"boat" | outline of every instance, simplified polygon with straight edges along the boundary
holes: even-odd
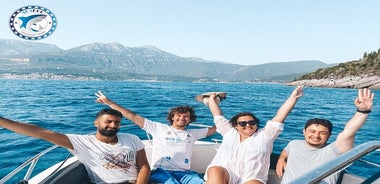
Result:
[[[31,176],[34,169],[41,156],[56,149],[59,146],[52,146],[34,156],[11,172],[6,176],[0,180],[0,183],[6,183],[19,172],[26,167],[29,166],[28,170],[23,178],[19,183],[38,184],[78,184],[91,183],[83,164],[79,162],[76,158],[72,156],[48,168],[32,177]],[[291,182],[293,184],[320,183],[322,179],[332,174],[345,168],[355,161],[359,160],[364,156],[371,152],[380,151],[380,141],[370,141],[357,146],[351,150],[313,170]],[[204,173],[208,165],[209,164],[219,148],[220,142],[216,140],[211,141],[197,141],[193,147],[192,162],[192,169],[200,173]],[[375,183],[380,184],[380,165],[366,161],[362,161],[369,165],[376,167],[378,171],[371,176],[367,178],[362,177],[346,171],[341,172],[338,184],[357,184],[362,183],[366,184]],[[277,153],[272,153],[271,157],[270,166],[268,173],[268,184],[279,184],[281,180],[276,174],[275,171],[276,164],[279,154]],[[149,163],[152,147],[152,140],[143,140]]]

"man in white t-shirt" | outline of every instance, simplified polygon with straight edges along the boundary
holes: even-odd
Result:
[[[330,144],[326,144],[331,134],[333,126],[331,122],[325,119],[314,118],[307,121],[304,127],[303,133],[304,135],[304,140],[294,140],[290,142],[281,153],[277,163],[276,169],[277,175],[283,178],[281,183],[286,184],[321,165],[334,158],[348,151],[353,148],[354,138],[357,131],[363,126],[367,119],[372,107],[374,95],[368,88],[363,89],[358,89],[358,96],[354,101],[357,111],[353,116],[346,124],[342,132],[340,132],[335,141]],[[323,182],[331,184],[335,184],[337,182],[339,173],[336,173],[324,179]]]
[[[268,174],[270,161],[270,157],[273,147],[273,142],[282,131],[284,126],[283,123],[288,115],[294,107],[297,101],[302,95],[302,87],[296,87],[290,96],[280,108],[275,116],[271,120],[267,122],[264,128],[260,129],[258,127],[259,120],[252,113],[246,112],[239,113],[229,120],[224,117],[217,101],[218,96],[213,92],[208,99],[208,106],[214,118],[214,122],[217,128],[217,132],[223,136],[223,140],[214,158],[208,167],[204,177],[208,184],[257,184],[266,183],[268,179]]]
[[[194,109],[188,106],[180,106],[172,108],[168,114],[167,119],[170,123],[170,125],[151,121],[142,117],[112,101],[99,91],[96,95],[98,97],[97,102],[105,104],[112,108],[121,112],[125,118],[127,118],[152,135],[153,139],[152,158],[152,169],[150,181],[158,183],[189,184],[203,184],[204,182],[201,176],[196,172],[191,170],[191,164],[192,146],[199,139],[207,137],[216,132],[216,127],[195,129],[188,129],[187,126],[196,120]]]
[[[0,118],[0,127],[2,127],[18,133],[42,139],[62,147],[66,148],[84,164],[90,178],[91,182],[103,184],[108,183],[129,183],[144,184],[148,183],[150,172],[150,167],[146,157],[144,146],[142,142],[137,136],[130,134],[116,134],[119,131],[122,115],[119,111],[109,108],[100,110],[97,114],[94,123],[95,127],[97,127],[97,131],[95,135],[85,135],[63,134],[42,128],[35,125],[13,121],[5,118]]]

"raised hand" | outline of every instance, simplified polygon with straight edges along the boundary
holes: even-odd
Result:
[[[303,95],[303,86],[297,86],[293,91],[291,95],[293,97],[297,99]]]
[[[96,100],[96,102],[101,103],[107,105],[109,105],[113,102],[109,99],[99,90],[97,93],[94,94],[98,97]]]
[[[356,106],[358,110],[365,111],[371,110],[373,104],[374,94],[375,93],[371,93],[371,90],[367,88],[363,88],[365,89],[359,89],[358,92],[358,96],[355,100],[355,106]]]

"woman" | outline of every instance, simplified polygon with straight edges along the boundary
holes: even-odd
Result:
[[[239,113],[236,115],[229,121],[224,117],[218,103],[219,97],[214,93],[211,94],[208,100],[208,106],[214,118],[214,122],[217,128],[217,132],[223,136],[223,141],[216,155],[208,167],[204,179],[210,184],[253,184],[266,183],[268,176],[268,172],[270,161],[270,157],[272,150],[274,141],[282,131],[284,126],[283,122],[295,105],[297,101],[302,95],[302,87],[297,87],[277,112],[276,116],[271,120],[267,122],[264,128],[258,130],[259,120],[252,113],[246,112]]]

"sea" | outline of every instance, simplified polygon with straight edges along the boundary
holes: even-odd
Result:
[[[170,108],[180,105],[189,105],[195,108],[197,119],[193,124],[209,126],[213,125],[212,116],[207,107],[194,99],[196,95],[212,91],[227,93],[227,98],[219,104],[225,116],[229,118],[239,112],[246,111],[254,113],[260,120],[262,126],[273,117],[280,106],[289,96],[294,87],[281,84],[233,83],[202,83],[180,82],[140,82],[118,81],[60,80],[35,80],[13,79],[0,79],[0,116],[22,122],[34,124],[52,130],[63,133],[88,134],[93,134],[96,130],[93,124],[96,112],[107,106],[97,103],[95,93],[99,90],[112,100],[142,116],[158,122],[167,123],[166,116]],[[357,95],[357,89],[315,88],[305,87],[303,96],[289,115],[285,122],[285,129],[276,141],[273,150],[278,153],[284,148],[288,140],[303,139],[302,131],[305,122],[312,118],[322,118],[329,119],[334,125],[333,132],[329,142],[335,140],[338,133],[343,129],[345,124],[355,112],[354,100]],[[31,157],[52,145],[48,142],[18,134],[0,127],[0,178],[2,178]],[[372,111],[366,123],[357,133],[355,139],[355,145],[374,140],[380,140],[380,90],[372,90],[375,95],[375,99]],[[68,156],[68,150],[59,147],[55,152],[40,159],[32,176],[51,165],[57,163]],[[147,139],[146,133],[127,119],[123,119],[120,132],[132,133],[143,139]],[[369,167],[361,162],[355,162],[349,169],[357,174],[365,177],[380,170],[379,168]],[[362,160],[380,164],[380,151],[375,151],[365,156]],[[26,169],[14,178],[8,183],[16,183],[22,179]],[[205,139],[209,141],[222,138],[218,133]]]

